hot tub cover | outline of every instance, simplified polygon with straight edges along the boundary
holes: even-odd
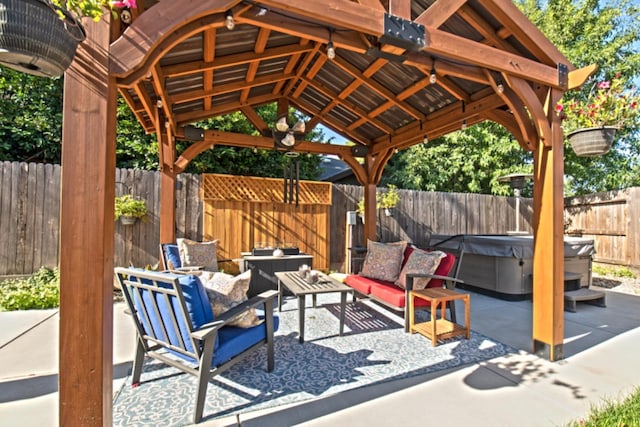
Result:
[[[533,235],[472,235],[468,234],[454,235],[448,235],[432,234],[430,241],[429,246],[445,249],[463,249],[466,254],[470,253],[480,255],[500,257],[513,257],[522,259],[533,258]],[[565,257],[592,256],[595,252],[593,239],[564,236],[564,251]]]

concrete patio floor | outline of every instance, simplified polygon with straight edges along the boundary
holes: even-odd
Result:
[[[640,297],[607,290],[607,308],[580,303],[576,313],[565,313],[565,359],[558,362],[548,362],[531,354],[531,301],[511,302],[471,293],[471,326],[473,330],[518,349],[517,353],[483,362],[412,378],[385,383],[291,406],[244,414],[239,417],[242,426],[378,426],[423,426],[428,425],[471,426],[557,426],[587,415],[591,407],[609,399],[622,398],[640,384],[640,371],[637,367],[637,359],[640,354]],[[58,424],[57,412],[58,314],[56,310],[0,313],[0,424],[11,426],[54,426]],[[135,337],[131,321],[124,312],[124,304],[115,304],[114,309],[114,390],[118,389],[131,367]],[[235,426],[238,422],[235,416],[200,423],[204,426]]]

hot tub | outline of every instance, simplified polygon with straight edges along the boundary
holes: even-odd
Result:
[[[533,251],[533,235],[432,235],[428,246],[445,249],[463,249],[464,253],[458,278],[466,282],[462,287],[468,287],[503,299],[514,300],[520,300],[530,298],[532,291]],[[580,274],[580,287],[588,287],[591,283],[592,256],[594,252],[594,240],[568,236],[564,238],[565,272]]]

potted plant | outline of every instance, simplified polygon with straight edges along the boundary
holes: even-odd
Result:
[[[592,156],[605,154],[610,148],[617,130],[634,125],[640,116],[638,105],[640,97],[633,88],[626,88],[624,81],[620,78],[620,74],[616,74],[615,78],[609,81],[605,80],[595,83],[587,96],[573,98],[557,105],[556,110],[562,120],[562,126],[567,134],[567,138],[578,156]]]
[[[138,199],[129,194],[124,195],[115,198],[115,220],[121,219],[122,225],[131,225],[139,218],[144,218],[147,214],[146,202],[142,199]]]
[[[39,76],[53,77],[61,75],[71,63],[79,43],[85,39],[86,34],[80,20],[85,16],[98,21],[106,9],[136,7],[135,0],[114,1],[102,0],[0,0],[0,15],[5,19],[0,19],[0,64],[22,72]]]
[[[387,191],[381,194],[378,194],[378,207],[385,210],[385,216],[391,216],[394,209],[400,200],[396,185],[389,184]]]
[[[389,184],[387,192],[381,193],[376,193],[376,209],[385,209],[385,216],[392,216],[393,208],[395,208],[397,204],[400,200],[399,194],[395,185]],[[359,200],[357,205],[356,212],[362,219],[364,224],[364,200],[363,198]]]

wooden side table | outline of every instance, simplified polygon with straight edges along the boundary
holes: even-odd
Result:
[[[470,338],[470,295],[443,288],[428,288],[423,290],[415,290],[410,292],[409,299],[410,333],[418,332],[431,340],[434,348],[437,344],[438,339],[444,339],[454,337],[460,335],[465,335],[467,340]],[[463,300],[465,307],[465,326],[454,323],[445,318],[446,312],[446,304],[456,300]],[[416,297],[430,302],[431,317],[429,321],[416,324],[415,319],[414,302]],[[441,317],[437,319],[437,309],[441,308]]]

